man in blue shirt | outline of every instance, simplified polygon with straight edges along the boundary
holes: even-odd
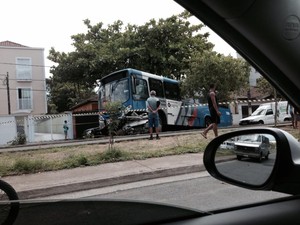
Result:
[[[149,140],[153,140],[153,127],[155,127],[156,137],[156,139],[160,139],[159,134],[159,116],[158,111],[160,108],[160,102],[158,98],[156,97],[156,93],[153,89],[150,93],[150,97],[148,98],[146,102],[146,106],[148,111],[148,116],[149,130],[150,136]]]

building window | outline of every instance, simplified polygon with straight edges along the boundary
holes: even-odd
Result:
[[[32,109],[32,92],[30,88],[19,88],[18,91],[18,96],[19,110],[30,109]]]
[[[20,80],[31,80],[32,78],[32,73],[31,58],[22,58],[18,57],[17,59],[16,57],[16,71],[17,79]]]

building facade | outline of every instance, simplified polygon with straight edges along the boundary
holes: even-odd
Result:
[[[252,87],[256,87],[257,85],[257,79],[258,79],[262,77],[261,75],[255,68],[251,66],[250,69],[249,82],[249,86]],[[237,53],[237,58],[241,59],[242,58],[243,60],[242,56]]]
[[[38,115],[47,114],[46,84],[45,77],[44,52],[44,48],[33,48],[9,41],[0,42],[0,78],[2,82],[0,84],[0,100],[2,104],[0,108],[0,115],[13,115],[17,116]]]

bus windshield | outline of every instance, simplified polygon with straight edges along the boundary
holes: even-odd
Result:
[[[103,109],[105,105],[106,102],[122,102],[122,103],[128,100],[129,96],[129,87],[128,80],[126,77],[125,79],[112,81],[103,85],[101,85],[99,91],[100,109]]]

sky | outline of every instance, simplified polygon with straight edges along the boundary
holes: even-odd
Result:
[[[129,23],[139,25],[143,25],[151,19],[167,18],[173,15],[176,15],[184,11],[184,8],[172,0],[83,0],[25,0],[11,0],[1,2],[0,25],[1,29],[0,36],[0,41],[12,41],[30,47],[44,48],[46,72],[46,76],[49,76],[49,68],[54,63],[46,59],[49,53],[50,48],[54,47],[56,51],[65,52],[73,51],[71,36],[80,33],[86,33],[87,29],[82,20],[89,19],[91,22],[91,26],[101,22],[105,25],[111,24],[117,20],[123,21],[125,25]],[[230,55],[235,57],[236,53],[232,48],[217,35],[207,28],[210,34],[209,41],[215,45],[214,50],[225,55]],[[201,23],[197,18],[192,22]]]

